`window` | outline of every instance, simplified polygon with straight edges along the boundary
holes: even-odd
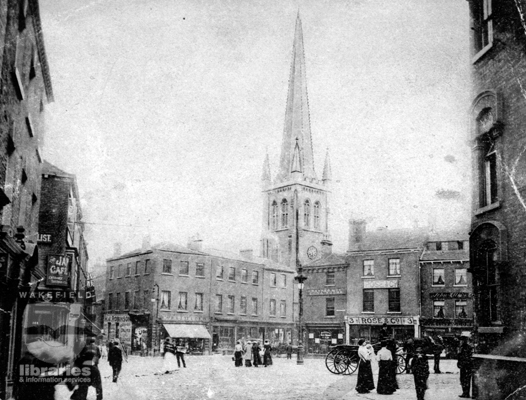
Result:
[[[275,299],[271,299],[270,302],[270,316],[276,316],[276,301]]]
[[[235,281],[236,277],[236,274],[235,267],[229,267],[229,275],[228,279],[231,281]]]
[[[195,303],[194,310],[197,311],[203,311],[203,293],[195,293]]]
[[[116,303],[115,308],[118,312],[120,310],[121,302],[121,293],[117,293],[116,296]]]
[[[252,274],[252,283],[257,285],[259,281],[259,272],[257,271],[253,271]]]
[[[308,228],[310,225],[310,217],[311,209],[310,202],[309,200],[305,200],[304,205],[304,227]]]
[[[388,292],[388,311],[391,312],[399,312],[401,311],[400,302],[400,289],[389,289]]]
[[[471,2],[472,6],[473,24],[473,35],[474,51],[477,53],[483,50],[488,46],[492,44],[493,38],[492,11],[492,6],[491,4],[492,0],[480,0]]]
[[[252,315],[258,315],[258,299],[256,298],[252,298]]]
[[[325,285],[328,286],[334,286],[335,284],[335,272],[333,271],[329,271],[327,272],[326,273],[326,281]]]
[[[498,256],[496,244],[491,240],[486,240],[477,250],[475,259],[476,273],[473,277],[476,281],[476,288],[478,288],[480,299],[480,327],[499,320],[498,307],[498,302],[499,278],[497,262]]]
[[[189,262],[187,261],[181,261],[180,264],[179,275],[189,275]]]
[[[388,262],[389,265],[388,270],[388,275],[400,275],[400,259],[389,259]]]
[[[149,308],[149,303],[150,305],[152,298],[151,300],[149,290],[144,290],[143,295],[143,300],[144,308]]]
[[[138,260],[135,264],[135,275],[139,275],[140,260],[139,262]]]
[[[231,295],[229,295],[228,298],[228,313],[230,314],[234,314],[235,310],[235,296]]]
[[[288,226],[288,203],[286,199],[283,199],[281,203],[281,227],[283,228],[287,228]]]
[[[277,230],[278,228],[278,224],[279,214],[278,205],[276,201],[275,200],[272,204],[272,228],[273,230]]]
[[[109,293],[108,298],[108,308],[106,308],[110,311],[113,310],[113,294],[111,293]]]
[[[436,242],[436,250],[438,251],[442,251],[442,243],[440,242]]]
[[[249,282],[248,281],[248,273],[247,269],[242,269],[241,272],[241,281],[245,283]]]
[[[196,277],[204,277],[205,275],[204,263],[196,263]]]
[[[216,278],[222,280],[224,276],[224,267],[222,265],[218,265],[216,271]]]
[[[284,300],[283,299],[280,303],[280,316],[282,317],[286,317],[286,301]]]
[[[445,304],[445,301],[434,301],[433,304],[434,311],[433,312],[434,318],[445,318],[444,308]]]
[[[276,287],[277,285],[277,277],[275,273],[271,273],[270,276],[270,286],[272,287]]]
[[[177,309],[179,310],[186,311],[187,309],[187,301],[188,299],[187,292],[179,292],[179,297]]]
[[[131,263],[128,263],[126,267],[126,276],[130,276],[131,274]]]
[[[285,288],[287,287],[287,276],[284,274],[281,275],[282,281],[282,287]]]
[[[163,291],[161,292],[160,307],[162,309],[170,309],[171,307],[171,292],[169,291]]]
[[[240,313],[242,314],[246,314],[247,312],[247,300],[246,296],[241,296],[240,299]]]
[[[146,259],[145,262],[144,274],[149,274],[151,270],[151,261],[150,259]]]
[[[134,292],[134,301],[133,308],[135,309],[139,309],[140,307],[140,292],[141,291],[137,290],[135,291]]]
[[[442,268],[434,268],[433,271],[433,286],[443,286],[445,285],[444,276],[444,269]]]
[[[164,259],[163,262],[163,273],[171,274],[172,272],[172,260]]]
[[[459,269],[455,269],[455,286],[467,286],[467,269],[463,268],[457,268]]]
[[[122,265],[119,264],[117,267],[117,278],[121,278],[122,276],[123,271],[122,270]]]
[[[110,275],[109,279],[114,279],[115,275],[115,267],[116,266],[112,265],[110,267]]]
[[[314,229],[319,230],[320,228],[320,203],[315,201],[314,206]]]
[[[463,250],[464,248],[464,242],[462,241],[457,241],[457,246],[458,250]]]
[[[335,316],[335,298],[331,297],[333,298],[326,298],[326,316]]]
[[[363,292],[363,312],[374,312],[374,290],[372,289],[364,289]]]
[[[455,317],[461,319],[469,318],[466,311],[467,303],[466,301],[458,300],[455,303]]]
[[[374,276],[374,260],[364,260],[363,263],[363,276]]]
[[[494,203],[498,201],[497,192],[497,161],[495,149],[494,144],[488,145],[486,145],[485,153],[481,186],[481,207],[487,206]]]
[[[222,295],[216,295],[216,307],[215,312],[218,313],[222,313]]]

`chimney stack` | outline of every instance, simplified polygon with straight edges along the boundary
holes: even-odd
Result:
[[[151,236],[148,234],[143,237],[141,252],[144,253],[150,250],[151,250]]]
[[[191,250],[198,251],[202,251],[202,240],[199,235],[200,234],[195,234],[194,236],[190,237],[188,243],[187,247]]]
[[[331,254],[332,254],[332,241],[329,239],[331,238],[325,237],[321,242],[321,251],[323,256],[327,256]]]
[[[118,242],[113,245],[113,257],[119,257],[121,255],[122,251],[122,243],[120,242]]]
[[[362,243],[365,239],[366,233],[366,221],[363,219],[356,220],[352,218],[349,222],[349,244],[348,249],[349,251],[360,250],[362,245]]]
[[[251,261],[253,260],[253,249],[246,249],[244,250],[240,250],[240,255],[245,259]]]

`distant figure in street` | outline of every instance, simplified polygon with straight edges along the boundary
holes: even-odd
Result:
[[[172,343],[171,339],[168,336],[165,340],[163,347],[164,358],[163,365],[164,374],[168,374],[176,370],[175,365],[175,355],[176,351],[175,347]]]
[[[358,342],[359,346],[358,351],[359,361],[357,382],[356,389],[357,393],[368,393],[375,388],[372,372],[371,365],[371,360],[372,356],[371,352],[367,349],[365,340],[361,339]]]
[[[262,364],[261,359],[260,351],[261,349],[258,341],[254,341],[252,348],[253,358],[253,363],[254,367],[257,367]]]
[[[286,353],[287,359],[291,359],[292,357],[292,349],[293,351],[291,343],[289,342],[287,346],[286,347]]]
[[[381,342],[390,338],[390,334],[386,323],[384,323],[379,333],[379,341]]]
[[[234,357],[235,367],[239,367],[242,366],[243,352],[243,348],[240,341],[238,340],[235,346],[234,351]]]
[[[269,341],[267,340],[265,340],[264,347],[264,366],[266,367],[272,365],[271,348],[272,350],[272,348]]]
[[[438,335],[437,334],[434,338],[430,337],[432,344],[434,359],[434,372],[439,374],[441,373],[440,368],[440,357],[444,348],[443,342],[442,338]]]
[[[412,337],[408,337],[405,342],[403,350],[406,352],[406,356],[405,365],[406,373],[411,373],[411,365],[410,361],[414,354],[414,341]]]
[[[458,355],[458,361],[457,365],[460,370],[460,381],[462,389],[462,394],[458,397],[470,398],[470,391],[472,375],[472,369],[473,365],[472,358],[472,349],[468,341],[468,337],[462,334],[461,339],[461,343]]]
[[[78,386],[70,398],[76,400],[86,400],[87,398],[89,386],[93,386],[96,391],[96,400],[102,400],[103,396],[102,383],[99,369],[98,368],[98,364],[101,357],[101,352],[99,348],[95,343],[95,338],[89,338],[85,347],[81,351],[75,361],[74,366],[82,370],[85,368],[89,368],[89,381],[83,381],[78,383]]]
[[[247,341],[245,348],[243,357],[245,361],[245,366],[247,367],[251,367],[252,365],[252,345],[251,341]]]
[[[101,358],[106,358],[108,354],[107,347],[105,344],[101,343],[99,346],[99,349],[101,353]]]
[[[390,338],[387,342],[387,350],[391,351],[392,359],[390,369],[390,378],[391,386],[393,390],[393,392],[399,389],[399,388],[396,375],[397,375],[398,360],[397,355],[396,348],[396,344],[394,340]]]
[[[394,392],[392,383],[391,374],[392,360],[392,356],[391,352],[387,348],[387,343],[385,340],[381,342],[381,348],[377,354],[377,358],[379,365],[379,370],[377,388],[377,394],[391,394]]]
[[[181,361],[182,363],[184,368],[186,368],[186,364],[185,362],[184,355],[187,351],[187,347],[186,346],[182,340],[179,340],[176,347],[176,354],[177,362],[179,369],[181,366]]]
[[[110,348],[108,355],[108,361],[113,371],[113,382],[117,382],[120,373],[122,368],[123,356],[123,352],[121,348],[119,339],[115,339],[112,346]]]
[[[426,389],[427,391],[427,381],[429,374],[429,366],[427,356],[423,353],[423,349],[419,347],[415,350],[415,354],[411,362],[411,368],[414,378],[416,394],[417,394],[417,400],[424,400],[425,394]]]

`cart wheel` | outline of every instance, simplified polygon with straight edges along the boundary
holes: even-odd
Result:
[[[406,367],[405,360],[404,356],[400,355],[397,355],[397,364],[396,373],[399,374],[403,373],[405,371]]]
[[[351,354],[353,355],[346,355],[345,360],[346,368],[344,372],[345,375],[350,375],[354,373],[357,369],[358,368],[359,358],[356,354]]]
[[[331,373],[336,374],[340,374],[344,371],[341,370],[342,368],[341,364],[342,358],[338,353],[340,352],[339,349],[332,349],[327,355],[325,360],[325,364],[327,368]]]

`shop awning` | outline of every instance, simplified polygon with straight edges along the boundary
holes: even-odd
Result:
[[[211,337],[205,326],[201,325],[179,324],[163,324],[170,337],[181,338],[196,338],[211,339]]]

